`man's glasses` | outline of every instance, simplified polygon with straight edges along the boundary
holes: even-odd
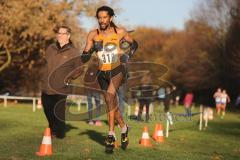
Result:
[[[66,33],[61,33],[59,32],[56,34],[61,35],[66,35],[70,33],[64,32]]]

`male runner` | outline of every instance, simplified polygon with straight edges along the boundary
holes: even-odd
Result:
[[[104,92],[104,95],[107,106],[108,118],[109,130],[108,135],[106,141],[106,152],[113,153],[115,139],[114,125],[115,119],[121,127],[121,148],[125,150],[129,142],[128,137],[128,125],[124,122],[119,109],[118,98],[116,93],[119,87],[126,77],[126,73],[124,65],[134,53],[137,50],[138,46],[137,42],[130,37],[128,33],[124,28],[118,27],[113,23],[113,16],[115,15],[113,9],[107,6],[103,6],[97,9],[96,16],[99,24],[99,28],[91,31],[88,35],[86,44],[85,48],[81,57],[82,62],[86,62],[90,59],[92,54],[96,52],[99,60],[98,77],[98,81],[101,88]],[[130,48],[128,53],[124,53],[121,45],[124,41],[130,43]]]

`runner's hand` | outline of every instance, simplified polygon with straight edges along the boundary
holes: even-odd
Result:
[[[120,57],[120,62],[123,63],[127,63],[129,59],[129,55],[127,54],[122,54]]]

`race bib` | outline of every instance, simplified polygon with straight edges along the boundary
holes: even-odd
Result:
[[[102,64],[112,64],[117,62],[118,60],[118,52],[117,45],[113,43],[109,43],[105,44],[103,49],[102,51],[98,51],[97,55],[99,59]]]
[[[221,102],[221,98],[220,97],[216,97],[215,101],[218,103],[219,102]]]
[[[221,99],[222,103],[226,103],[227,101],[227,99],[225,98],[223,98]]]
[[[102,64],[109,64],[116,63],[118,60],[118,55],[117,51],[105,52],[107,51],[101,51],[97,53],[97,55],[99,59]]]

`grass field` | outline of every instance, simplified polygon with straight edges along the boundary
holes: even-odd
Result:
[[[99,159],[103,160],[107,159],[126,160],[170,160],[174,159],[183,160],[236,160],[240,159],[240,113],[228,112],[224,120],[217,117],[214,118],[214,120],[209,122],[209,126],[206,130],[198,131],[198,121],[199,117],[195,116],[192,121],[184,122],[175,122],[171,132],[169,133],[169,137],[161,144],[157,144],[152,141],[153,147],[151,148],[144,148],[139,145],[138,142],[142,134],[143,125],[148,125],[150,135],[152,135],[154,128],[157,121],[153,121],[149,123],[138,123],[134,121],[127,121],[132,128],[129,135],[130,139],[130,144],[127,151],[122,151],[119,147],[115,150],[114,154],[110,155],[104,153],[104,141],[107,131],[107,126],[105,122],[103,127],[91,126],[82,121],[76,122],[68,122],[67,128],[68,130],[66,138],[62,140],[53,139],[53,156],[49,157],[40,158],[35,155],[35,152],[38,151],[42,139],[42,135],[47,123],[42,110],[38,110],[33,114],[30,104],[11,104],[5,109],[1,103],[0,106],[0,159],[11,159],[15,160],[22,159],[55,159],[59,160],[64,159],[75,159],[92,160]],[[180,112],[184,110],[181,107],[172,109],[173,112]],[[118,141],[120,140],[120,128],[116,129]],[[103,121],[106,116],[102,116]]]

